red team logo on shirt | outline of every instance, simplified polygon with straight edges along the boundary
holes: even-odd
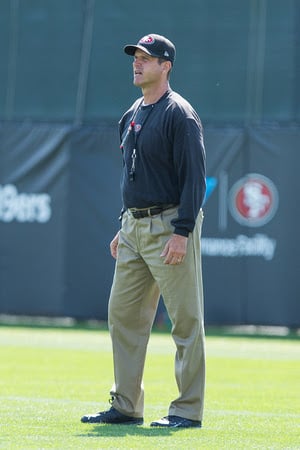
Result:
[[[233,216],[240,224],[248,226],[256,227],[264,225],[270,221],[274,216],[277,210],[278,204],[278,195],[276,187],[270,179],[258,174],[249,174],[234,184],[229,194],[229,205],[231,213]]]

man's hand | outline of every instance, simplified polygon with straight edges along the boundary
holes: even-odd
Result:
[[[187,248],[187,244],[188,238],[177,234],[173,234],[166,244],[164,249],[160,256],[165,257],[164,262],[165,264],[176,265],[180,264],[183,260],[186,254]]]
[[[116,259],[117,257],[118,248],[119,236],[119,230],[113,239],[110,244],[110,251],[113,258]]]

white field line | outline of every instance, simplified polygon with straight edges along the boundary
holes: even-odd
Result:
[[[97,333],[63,332],[56,330],[13,330],[0,328],[0,347],[43,348],[80,351],[105,352],[111,352],[111,341],[108,333],[101,332]],[[206,349],[207,357],[248,359],[257,360],[261,359],[276,360],[298,360],[300,364],[300,342],[296,341],[258,340],[249,338],[237,339],[208,337],[206,340]],[[149,341],[148,352],[154,354],[169,355],[173,355],[175,350],[175,346],[170,335],[159,335],[152,334]]]
[[[0,400],[10,401],[14,402],[31,403],[29,404],[35,403],[37,404],[42,403],[43,405],[54,404],[84,405],[99,408],[103,408],[107,407],[107,402],[95,402],[67,399],[63,399],[43,398],[41,397],[37,398],[18,396],[5,396],[0,396]],[[272,417],[291,418],[300,419],[300,413],[291,413],[269,412],[259,412],[244,410],[228,410],[212,409],[206,408],[206,415],[211,415],[226,416],[228,415],[237,416],[266,417]],[[147,405],[147,409],[157,409],[160,405],[155,406]]]

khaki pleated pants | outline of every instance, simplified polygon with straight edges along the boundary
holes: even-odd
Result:
[[[175,374],[179,396],[170,403],[168,414],[195,420],[202,420],[203,412],[205,373],[204,327],[203,314],[203,297],[200,242],[203,214],[201,209],[193,232],[189,234],[187,252],[184,262],[178,265],[165,265],[160,255],[173,230],[171,220],[177,216],[177,208],[172,208],[156,216],[139,219],[134,219],[129,211],[124,213],[120,232],[118,252],[108,311],[109,327],[112,340],[115,382],[111,390],[112,404],[121,413],[135,417],[142,417],[144,413],[144,393],[142,381],[148,341],[155,316],[159,298],[161,293],[172,324],[172,336],[176,345],[175,366]],[[162,384],[168,381],[161,379]]]

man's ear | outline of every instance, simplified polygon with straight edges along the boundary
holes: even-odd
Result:
[[[172,63],[169,61],[165,61],[164,64],[164,68],[165,68],[168,73],[172,67]]]

